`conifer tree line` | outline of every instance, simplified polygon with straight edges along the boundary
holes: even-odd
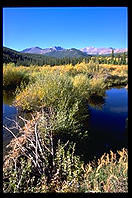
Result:
[[[93,57],[91,58],[95,61],[98,61],[99,63],[100,65],[100,63],[109,64],[120,65],[124,65],[128,64],[128,56],[127,52],[120,53],[114,54],[114,49],[112,49],[112,51],[110,55],[99,56]]]

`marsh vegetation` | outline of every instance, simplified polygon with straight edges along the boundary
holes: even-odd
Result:
[[[122,148],[122,150],[115,153],[111,151],[105,154],[97,160],[86,163],[77,151],[77,143],[82,142],[89,137],[89,132],[87,126],[87,121],[90,115],[86,104],[91,104],[98,100],[102,101],[105,95],[105,89],[116,85],[121,85],[126,86],[128,82],[127,65],[108,65],[90,61],[89,63],[81,62],[74,66],[70,64],[66,65],[50,67],[49,65],[45,66],[35,66],[27,67],[21,66],[17,67],[12,64],[7,64],[3,66],[3,89],[12,89],[15,94],[13,105],[18,108],[19,117],[23,123],[23,126],[16,122],[16,126],[19,130],[19,137],[15,136],[8,146],[10,147],[10,152],[4,157],[4,168],[3,175],[4,183],[3,188],[4,192],[127,192],[127,186],[128,156],[127,149]],[[23,112],[30,113],[30,120],[22,116]],[[11,133],[13,133],[11,130],[4,126],[5,129]]]

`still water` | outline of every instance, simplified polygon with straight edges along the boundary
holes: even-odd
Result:
[[[128,148],[128,130],[127,126],[128,112],[128,90],[124,88],[112,88],[108,90],[106,90],[106,96],[104,97],[104,101],[103,101],[99,104],[98,100],[96,105],[89,105],[90,118],[88,123],[89,129],[89,134],[87,138],[87,140],[83,141],[81,145],[80,146],[81,152],[85,151],[84,156],[85,154],[85,156],[86,161],[88,156],[91,161],[95,155],[98,159],[104,152],[108,153],[111,150],[115,152],[123,148]]]
[[[106,95],[104,98],[104,100],[99,103],[98,101],[94,102],[94,104],[89,104],[89,108],[90,116],[88,123],[89,132],[87,137],[78,146],[79,146],[79,153],[84,155],[85,161],[93,159],[93,156],[99,157],[105,152],[109,152],[110,150],[115,151],[123,148],[123,147],[127,148],[128,144],[128,135],[126,125],[127,127],[127,121],[126,120],[128,117],[128,93],[127,89],[123,88],[112,88],[108,90],[106,90]],[[10,126],[14,123],[7,119],[7,117],[11,119],[16,119],[17,112],[16,108],[11,105],[13,100],[13,96],[10,94],[3,93],[3,124],[9,126]],[[9,142],[12,137],[12,135],[8,132],[4,130],[3,131],[3,147],[5,151],[5,147]]]
[[[12,104],[14,97],[11,91],[10,93],[9,91],[7,92],[3,91],[3,125],[7,126],[8,127],[13,127],[14,123],[12,120],[16,120],[17,118],[17,112],[16,108],[12,106]],[[5,153],[5,148],[8,143],[9,143],[12,138],[12,135],[7,131],[3,128],[3,153]]]

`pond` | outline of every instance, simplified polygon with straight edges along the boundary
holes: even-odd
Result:
[[[123,147],[127,148],[128,142],[128,137],[126,125],[126,120],[128,117],[128,90],[124,88],[112,88],[107,90],[106,91],[106,96],[105,96],[103,101],[99,102],[100,101],[94,101],[94,103],[88,104],[89,108],[90,116],[88,123],[88,128],[89,132],[87,137],[78,146],[79,146],[79,153],[77,154],[83,154],[85,159],[85,161],[93,159],[93,156],[98,157],[99,157],[105,152],[109,152],[110,150],[114,151],[122,149]],[[7,117],[11,119],[16,119],[17,111],[15,107],[11,106],[13,98],[10,94],[3,93],[3,124],[10,126],[14,123],[10,121],[5,117]],[[3,148],[5,152],[5,147],[9,142],[13,136],[8,132],[4,130],[3,131]]]
[[[81,151],[82,153],[85,149],[85,161],[88,156],[91,161],[95,155],[98,159],[105,151],[106,153],[111,150],[115,152],[118,150],[122,149],[123,147],[128,148],[128,130],[127,126],[128,112],[128,90],[124,88],[112,88],[107,90],[106,91],[106,95],[103,100],[99,103],[98,101],[91,105],[89,105],[90,117],[89,121],[88,122],[89,134],[86,140],[82,142],[82,145],[80,145]]]

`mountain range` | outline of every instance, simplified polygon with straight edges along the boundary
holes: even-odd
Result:
[[[21,53],[27,53],[40,54],[44,54],[55,51],[61,51],[65,49],[59,46],[58,47],[54,46],[55,47],[47,48],[43,49],[39,47],[35,47],[27,48],[21,51]]]
[[[127,52],[127,49],[123,48],[118,48],[116,49],[111,47],[107,48],[102,48],[90,47],[86,47],[79,50],[81,50],[81,51],[91,55],[98,55],[96,54],[100,55],[111,54],[113,48],[114,50],[114,52],[115,54],[120,53]]]
[[[21,53],[39,54],[46,55],[44,56],[49,56],[57,58],[71,57],[69,58],[78,57],[87,57],[88,55],[88,54],[84,52],[74,48],[69,49],[65,49],[59,46],[54,46],[54,47],[42,49],[43,48],[37,47],[27,48],[21,51]]]
[[[16,63],[14,64],[18,66],[21,65],[27,66],[34,65],[40,65],[38,66],[47,65],[52,65],[50,66],[59,65],[70,64],[74,65],[78,63],[82,62],[83,59],[87,60],[91,58],[91,56],[84,53],[76,49],[66,50],[59,51],[58,48],[56,50],[52,50],[48,53],[46,54],[50,54],[49,56],[44,54],[38,54],[40,53],[39,50],[41,49],[34,47],[36,48],[32,48],[25,50],[25,53],[19,52],[15,50],[5,47],[3,47],[3,63]],[[37,54],[34,53],[38,52],[37,53]],[[26,53],[29,52],[31,53]],[[52,54],[53,52],[53,56]]]
[[[80,50],[75,48],[67,49],[65,49],[59,46],[56,46],[52,47],[43,49],[39,47],[35,47],[27,48],[21,51],[21,53],[39,54],[43,54],[43,55],[55,57],[59,58],[68,57],[86,57],[88,55],[102,55],[111,54],[112,50],[113,49],[114,49],[114,53],[120,53],[127,52],[127,49],[121,48],[119,48],[115,49],[110,47],[108,48],[103,48],[89,47],[81,48]]]

